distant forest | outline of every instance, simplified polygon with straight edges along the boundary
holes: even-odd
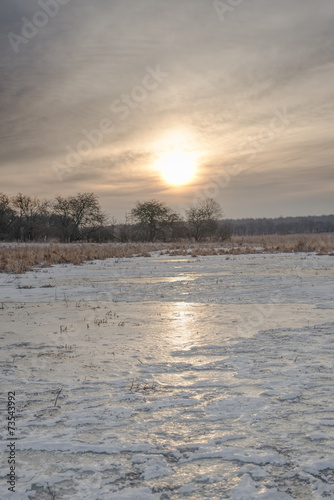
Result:
[[[225,223],[229,225],[233,234],[238,236],[267,235],[280,234],[278,235],[293,234],[329,233],[334,231],[334,215],[324,215],[320,216],[308,216],[290,217],[268,218],[259,218],[255,219],[251,218],[243,219],[225,219]]]
[[[20,241],[24,242],[43,241],[61,241],[65,242],[82,241],[100,242],[165,241],[174,241],[184,239],[199,241],[208,240],[223,241],[233,236],[246,236],[325,233],[334,232],[334,215],[319,216],[249,219],[223,219],[223,210],[215,200],[207,198],[188,208],[184,214],[179,214],[162,202],[155,200],[137,203],[125,217],[125,222],[121,223],[103,213],[96,193],[80,193],[68,197],[58,196],[53,200],[42,200],[21,194],[11,197],[0,192],[0,241]]]

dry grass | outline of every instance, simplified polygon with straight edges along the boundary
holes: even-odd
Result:
[[[7,244],[0,247],[0,272],[21,274],[36,267],[49,267],[54,264],[71,263],[77,265],[97,259],[102,260],[109,258],[121,258],[137,256],[150,256],[151,252],[163,247],[159,244],[151,244],[147,243],[137,244],[92,244],[88,243],[78,244],[33,244]]]
[[[300,235],[274,235],[266,236],[232,237],[230,241],[222,243],[213,242],[193,243],[186,241],[177,243],[103,244],[84,243],[80,244],[62,244],[58,243],[44,244],[3,244],[0,248],[0,272],[20,274],[37,267],[49,267],[54,264],[71,263],[77,265],[97,259],[102,260],[109,258],[127,258],[137,256],[150,257],[150,252],[158,251],[162,254],[174,256],[190,256],[194,257],[208,255],[230,255],[264,253],[272,253],[315,252],[319,255],[334,255],[334,233],[326,234]]]
[[[273,253],[274,252],[284,252],[288,253],[299,252],[313,252],[327,254],[332,254],[334,251],[334,233],[314,234],[276,235],[259,236],[237,237],[232,237],[231,243],[233,247],[240,248],[245,250],[258,249],[261,251]],[[245,251],[242,253],[250,253]]]

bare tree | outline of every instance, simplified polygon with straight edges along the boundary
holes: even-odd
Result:
[[[223,217],[223,213],[219,204],[211,198],[207,198],[201,202],[189,208],[186,212],[187,220],[190,232],[190,236],[194,237],[197,242],[208,236],[213,236],[217,230],[218,224],[218,220]]]
[[[9,236],[9,232],[11,227],[15,221],[16,217],[15,211],[13,210],[10,198],[4,193],[0,193],[0,240]]]
[[[93,193],[79,193],[75,196],[72,196],[65,198],[61,196],[57,196],[53,206],[53,210],[60,224],[62,233],[62,237],[64,241],[72,241],[80,239],[84,233],[87,239],[91,233],[101,227],[106,223],[107,219],[106,215],[102,211],[97,196]]]
[[[34,239],[40,234],[45,230],[45,226],[49,212],[49,201],[45,200],[40,200],[20,193],[11,199],[13,207],[18,211],[18,218],[20,229],[22,239],[27,239],[30,241]]]
[[[137,202],[136,207],[131,210],[130,215],[133,221],[137,223],[142,238],[150,241],[154,241],[159,236],[166,240],[167,235],[166,231],[171,229],[175,223],[179,221],[180,219],[179,215],[171,209],[164,203],[153,200],[145,202]]]

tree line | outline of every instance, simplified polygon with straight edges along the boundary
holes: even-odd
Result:
[[[0,241],[46,241],[53,239],[65,242],[82,241],[104,242],[113,241],[125,242],[132,241],[168,241],[186,238],[194,238],[197,242],[207,238],[223,240],[231,236],[230,227],[222,222],[223,213],[219,204],[214,200],[208,198],[197,204],[189,207],[182,216],[162,202],[155,200],[143,202],[137,202],[135,206],[126,217],[125,223],[117,223],[113,217],[111,221],[101,208],[97,195],[93,193],[79,193],[75,195],[66,197],[59,195],[53,200],[43,200],[20,193],[12,197],[0,192]]]
[[[67,241],[76,241],[84,237],[89,238],[89,234],[106,224],[107,219],[100,206],[97,196],[93,193],[80,193],[75,196],[64,197],[59,195],[53,201],[43,200],[20,193],[10,198],[5,193],[0,193],[0,240],[37,241],[46,240],[50,237]]]
[[[299,217],[223,220],[223,213],[220,205],[213,199],[207,198],[189,207],[182,216],[164,203],[156,200],[138,202],[125,217],[125,222],[119,224],[114,218],[110,219],[102,209],[96,194],[89,192],[66,197],[59,195],[53,200],[43,200],[20,193],[12,197],[0,192],[0,241],[43,241],[56,240],[66,242],[82,241],[103,242],[113,241],[117,242],[144,241],[171,241],[189,238],[199,242],[208,238],[218,241],[227,240],[232,234],[239,236],[334,232],[334,215]]]
[[[334,232],[334,215],[324,215],[320,216],[303,216],[289,217],[267,218],[259,218],[255,219],[251,218],[234,220],[228,219],[225,221],[230,227],[233,234],[237,236],[253,236],[279,234],[277,235],[296,234],[329,233]]]

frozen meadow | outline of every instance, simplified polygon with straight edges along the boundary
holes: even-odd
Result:
[[[6,477],[8,473],[6,421],[1,427],[1,499],[145,500],[192,499],[273,500],[334,498],[334,391],[333,370],[334,348],[334,257],[311,253],[190,257],[161,255],[154,251],[150,258],[110,259],[79,265],[58,265],[20,275],[0,274],[0,325],[2,408],[7,407],[7,392],[15,390],[17,423],[16,459],[17,481],[15,494],[7,490]]]

